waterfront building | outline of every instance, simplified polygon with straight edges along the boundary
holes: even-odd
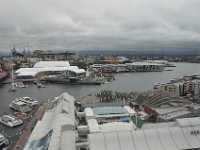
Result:
[[[159,84],[157,83],[154,88],[162,91],[168,92],[174,95],[183,96],[184,94],[184,86],[183,82],[177,82],[175,83],[169,83],[163,84],[165,83],[159,83]]]
[[[200,98],[200,80],[193,80],[194,84],[195,84],[194,87],[194,98]]]
[[[166,60],[147,60],[147,62],[152,63],[161,64],[165,67],[175,67],[175,66]]]
[[[156,123],[158,124],[152,123],[144,124],[141,129],[137,128],[132,122],[112,121],[107,123],[101,124],[96,119],[92,117],[87,119],[86,125],[79,125],[79,119],[75,117],[80,114],[83,118],[87,111],[88,116],[93,116],[93,113],[97,114],[102,114],[109,113],[108,115],[114,116],[116,112],[124,114],[122,111],[124,112],[123,106],[119,109],[106,109],[102,106],[100,109],[91,111],[91,109],[89,109],[84,112],[76,112],[76,116],[75,113],[76,109],[74,105],[76,102],[74,98],[66,93],[65,93],[60,96],[55,98],[49,102],[48,107],[41,121],[38,121],[32,132],[32,133],[27,142],[24,150],[33,149],[63,150],[67,149],[74,150],[86,149],[87,150],[181,150],[186,149],[191,150],[200,148],[200,117],[176,119],[176,120],[172,122]]]
[[[50,50],[36,50],[33,52],[35,57],[39,58],[44,61],[58,61],[69,60],[67,61],[71,60],[74,60],[76,57],[76,53],[68,51],[60,52],[58,52]]]
[[[163,65],[161,64],[156,64],[145,62],[131,62],[133,63],[117,64],[94,64],[90,66],[95,72],[98,72],[100,70],[103,72],[107,73],[120,72],[162,72],[163,70]]]
[[[195,96],[196,98],[200,98],[200,93],[199,95],[200,91],[200,80],[199,79],[196,79],[192,80],[188,80],[184,82],[184,88],[186,89],[184,89],[187,94],[191,94]]]
[[[200,98],[200,80],[198,79],[193,79],[192,77],[188,77],[186,78],[177,80],[173,79],[170,83],[157,83],[154,85],[154,89],[157,89],[163,91],[169,92],[169,93],[181,96],[187,96],[189,93],[190,97],[192,97],[196,99]]]
[[[69,62],[67,61],[41,61],[37,63],[32,67],[34,68],[22,68],[18,69],[15,73],[16,77],[16,80],[25,81],[32,81],[37,79],[39,80],[43,80],[47,77],[54,75],[62,75],[69,78],[70,77],[76,77],[80,78],[85,77],[86,72],[84,69],[80,69],[76,66],[70,66]]]
[[[152,63],[144,62],[134,62],[130,63],[126,63],[128,69],[133,72],[162,72],[163,70],[163,65],[161,64]]]

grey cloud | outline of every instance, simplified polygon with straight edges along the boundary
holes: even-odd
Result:
[[[14,44],[19,48],[23,48],[29,46],[31,50],[38,49],[69,49],[73,50],[90,49],[94,50],[107,49],[118,50],[122,49],[137,50],[146,50],[151,49],[162,50],[166,48],[173,49],[198,48],[200,45],[200,8],[199,10],[200,0],[167,0],[125,0],[121,1],[111,0],[86,0],[82,1],[74,0],[21,0],[17,1],[13,0],[2,1],[0,3],[0,18],[1,22],[0,27],[0,50],[6,50],[11,48]]]

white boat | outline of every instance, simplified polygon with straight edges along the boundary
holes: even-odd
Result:
[[[25,88],[29,86],[27,85],[22,82],[17,82],[16,85],[17,83],[17,87],[21,88]]]
[[[3,148],[3,147],[8,145],[9,143],[8,139],[2,134],[0,132],[0,149]]]
[[[11,127],[13,127],[23,124],[23,121],[20,119],[14,116],[10,115],[5,115],[1,117],[0,118],[0,122],[5,125]]]
[[[17,100],[19,100],[29,105],[33,106],[38,105],[38,101],[33,98],[27,97],[22,97]]]
[[[153,89],[158,89],[158,88],[160,85],[160,83],[155,83],[153,87]]]
[[[39,83],[37,83],[38,88],[45,88],[45,86],[43,84]]]
[[[10,84],[15,87],[24,88],[28,87],[28,85],[26,85],[22,82],[14,82]]]
[[[14,83],[11,83],[11,88],[10,86],[9,91],[16,92],[17,90],[17,89]]]
[[[32,107],[26,103],[21,101],[18,99],[17,99],[13,101],[9,104],[10,108],[14,109],[15,111],[26,112],[30,112],[32,109]]]

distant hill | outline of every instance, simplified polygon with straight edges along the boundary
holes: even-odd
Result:
[[[103,55],[122,56],[122,55],[125,56],[200,56],[200,50],[173,50],[166,51],[168,50],[162,51],[157,51],[159,50],[152,51],[154,50],[146,51],[142,51],[120,50],[115,51],[113,50],[77,50],[75,51],[79,56],[84,55],[86,56],[91,55]],[[0,56],[5,56],[9,57],[10,56],[10,52],[0,52]],[[30,52],[30,55],[33,55],[33,52]]]
[[[11,56],[11,52],[9,51],[2,51],[1,53],[0,51],[0,56],[9,57]],[[31,50],[29,55],[33,55],[33,51],[32,53]],[[18,51],[21,53],[22,53],[22,51]]]

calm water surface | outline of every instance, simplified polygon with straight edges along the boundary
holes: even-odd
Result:
[[[36,99],[41,102],[52,98],[56,96],[58,96],[64,92],[68,92],[68,93],[76,98],[79,98],[88,94],[97,92],[102,90],[123,91],[145,91],[151,89],[155,83],[162,83],[168,82],[173,78],[182,76],[187,75],[193,75],[200,74],[200,64],[186,63],[173,63],[177,66],[176,67],[172,67],[173,71],[154,72],[130,73],[122,73],[118,74],[115,76],[115,80],[110,83],[106,84],[98,85],[73,85],[51,84],[46,84],[46,88],[37,88],[37,86],[33,84],[30,84],[28,88],[18,88],[17,92],[9,92],[9,85],[5,85],[1,87],[0,88],[0,115],[3,115],[5,113],[10,113],[11,111],[8,106],[11,101],[18,97],[28,96]],[[0,124],[0,133],[3,130],[11,134],[15,131],[19,129],[17,128],[8,130],[8,128]]]

